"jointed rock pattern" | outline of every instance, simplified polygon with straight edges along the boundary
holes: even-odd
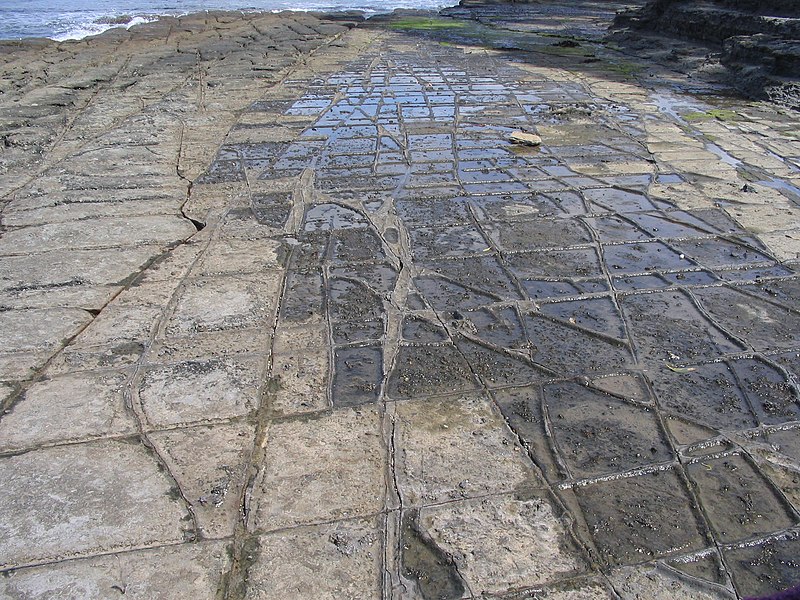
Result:
[[[201,71],[191,84],[85,142],[54,144],[65,156],[28,181],[9,168],[0,252],[4,264],[1,378],[8,408],[0,421],[2,535],[0,588],[7,597],[105,596],[223,598],[733,598],[776,591],[797,583],[800,335],[798,265],[797,118],[760,105],[743,105],[734,123],[686,118],[677,95],[642,87],[611,71],[569,71],[561,57],[545,53],[535,59],[374,28],[350,29],[306,17],[304,37],[326,45],[278,76],[247,85],[233,75],[212,86]],[[202,99],[220,84],[240,108],[199,109],[179,97],[197,85]],[[515,146],[508,137],[517,130],[538,132],[541,147]],[[119,153],[120,177],[135,177],[131,188],[110,183],[109,164]],[[186,134],[204,139],[203,154],[186,164]],[[102,172],[86,174],[90,151],[100,152]]]

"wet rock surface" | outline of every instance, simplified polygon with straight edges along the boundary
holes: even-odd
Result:
[[[169,20],[75,44],[15,44],[3,58],[2,127],[11,144],[4,145],[0,245],[0,470],[4,479],[0,593],[9,597],[108,596],[220,598],[738,598],[773,593],[797,583],[800,524],[800,278],[800,123],[794,111],[721,97],[713,84],[686,93],[673,72],[631,58],[602,40],[617,3],[458,7],[436,15],[399,15],[359,25],[307,15],[208,15]],[[536,145],[515,144],[515,131],[535,136]]]

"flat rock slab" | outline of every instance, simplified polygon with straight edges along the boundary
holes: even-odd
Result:
[[[104,442],[37,450],[0,459],[0,472],[6,491],[0,499],[0,509],[5,516],[0,528],[4,542],[0,556],[0,565],[3,569],[85,555],[182,542],[192,531],[191,518],[173,484],[150,452],[136,442]]]
[[[280,284],[280,275],[268,272],[257,275],[203,278],[190,282],[179,301],[175,314],[168,326],[168,333],[175,335],[199,332],[239,329],[265,325],[275,307]]]
[[[180,545],[66,562],[61,564],[17,570],[0,580],[0,593],[6,597],[39,600],[59,597],[68,598],[111,598],[122,595],[141,600],[167,600],[176,594],[201,600],[214,600],[220,580],[217,574],[229,566],[228,548],[221,541],[191,545]]]
[[[198,527],[205,539],[226,538],[232,535],[240,515],[242,490],[245,484],[250,458],[253,452],[254,425],[239,422],[220,425],[206,425],[152,433],[151,439],[156,449],[163,458],[179,485],[197,520]]]
[[[85,249],[102,247],[131,246],[156,243],[166,245],[186,239],[195,233],[196,229],[188,220],[175,216],[147,216],[141,217],[93,219],[69,223],[58,223],[14,229],[6,232],[0,241],[0,255],[11,255],[57,249]]]
[[[193,424],[248,415],[260,407],[260,382],[263,371],[263,361],[257,358],[242,359],[229,358],[223,359],[197,360],[150,368],[145,372],[138,394],[145,415],[149,423],[155,428]]]
[[[42,309],[36,310],[0,311],[0,353],[28,352],[40,350],[45,351],[54,351],[92,321],[92,317],[88,312],[78,309]]]
[[[87,372],[63,376],[37,382],[25,391],[23,396],[3,418],[0,424],[0,451],[18,450],[59,443],[84,441],[103,437],[116,436],[136,433],[137,425],[133,416],[126,410],[123,391],[130,374],[125,372]]]
[[[461,396],[448,399],[398,402],[395,409],[395,443],[398,473],[398,490],[406,505],[419,506],[478,496],[500,491],[513,491],[516,487],[542,483],[512,436],[501,425],[500,419],[487,399],[480,396]]]
[[[542,145],[542,138],[535,134],[522,131],[514,131],[509,137],[509,141],[515,144],[526,146],[536,147]]]
[[[586,566],[576,555],[566,532],[551,503],[544,497],[532,498],[522,501],[509,497],[500,496],[452,503],[420,511],[420,527],[444,551],[454,560],[459,572],[473,593],[486,594],[498,593],[509,588],[526,588],[548,583],[584,572]]]
[[[261,536],[253,540],[250,550],[254,555],[254,562],[248,571],[247,597],[261,599],[281,597],[311,597],[330,600],[346,597],[381,598],[381,561],[383,549],[380,523],[373,519],[358,519],[308,527],[302,527]]]
[[[368,408],[363,410],[345,409],[330,415],[277,423],[271,426],[267,434],[263,470],[258,479],[252,497],[250,529],[254,531],[266,531],[293,526],[375,514],[382,510],[385,485],[384,477],[386,456],[382,441],[380,420],[376,410]]]

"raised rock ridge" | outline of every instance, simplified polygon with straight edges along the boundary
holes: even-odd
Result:
[[[720,62],[730,70],[732,84],[746,95],[759,99],[769,99],[800,110],[800,87],[798,83],[800,59],[800,4],[789,0],[770,0],[762,2],[751,0],[715,0],[699,2],[680,0],[653,0],[641,8],[621,13],[615,21],[615,27],[676,36],[704,44],[721,50]]]

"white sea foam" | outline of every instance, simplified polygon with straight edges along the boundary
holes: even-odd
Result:
[[[102,33],[114,27],[116,25],[92,23],[86,23],[74,27],[63,33],[50,36],[52,40],[60,41],[77,40]]]

